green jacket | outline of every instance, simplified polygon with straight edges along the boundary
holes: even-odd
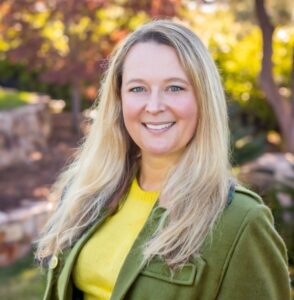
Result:
[[[263,203],[259,196],[248,190],[237,186],[231,203],[224,211],[214,230],[213,236],[208,236],[202,248],[201,255],[188,263],[172,277],[166,265],[159,259],[154,259],[147,265],[141,266],[142,256],[141,247],[150,237],[164,209],[155,205],[144,227],[137,238],[123,265],[114,288],[111,300],[119,300],[123,299],[134,300],[210,300],[214,299],[225,300],[290,300],[290,284],[287,261],[287,251],[284,243],[273,226],[273,218],[271,212]],[[71,249],[67,249],[59,257],[55,256],[51,258],[47,275],[47,284],[43,300],[56,300],[83,299],[75,288],[72,281],[71,275],[74,264],[80,250],[91,235],[108,216],[104,214],[74,245]]]

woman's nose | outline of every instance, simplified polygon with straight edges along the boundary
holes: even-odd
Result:
[[[163,97],[160,92],[161,91],[153,91],[148,98],[146,103],[145,110],[150,113],[155,114],[159,112],[161,112],[165,110],[165,106],[164,104]]]

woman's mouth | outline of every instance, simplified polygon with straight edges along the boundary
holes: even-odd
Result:
[[[153,132],[161,132],[165,131],[173,126],[176,122],[169,122],[167,123],[162,123],[158,124],[152,123],[142,123],[145,127]]]

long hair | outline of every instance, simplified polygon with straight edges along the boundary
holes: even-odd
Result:
[[[89,225],[93,223],[104,209],[114,209],[127,192],[134,177],[140,166],[140,151],[128,134],[124,124],[122,114],[121,89],[124,61],[130,49],[138,43],[154,42],[172,47],[176,52],[181,64],[192,84],[197,101],[198,113],[197,128],[195,133],[178,162],[170,171],[161,190],[159,198],[164,200],[166,211],[155,233],[143,248],[144,261],[148,261],[157,254],[164,258],[170,266],[179,266],[194,256],[199,255],[202,244],[212,229],[225,206],[227,199],[230,175],[229,150],[229,134],[226,102],[218,71],[206,48],[195,34],[183,25],[167,20],[157,20],[144,25],[132,33],[117,46],[110,57],[110,62],[101,85],[96,111],[96,115],[90,130],[74,159],[60,175],[52,189],[52,193],[59,195],[63,194],[39,241],[36,256],[40,260],[46,256],[54,254],[72,245]]]

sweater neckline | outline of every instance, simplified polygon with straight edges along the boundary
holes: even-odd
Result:
[[[131,185],[129,193],[133,195],[136,195],[136,198],[150,201],[158,198],[160,192],[158,191],[149,191],[143,190],[140,186],[136,177],[134,177],[134,178]]]

